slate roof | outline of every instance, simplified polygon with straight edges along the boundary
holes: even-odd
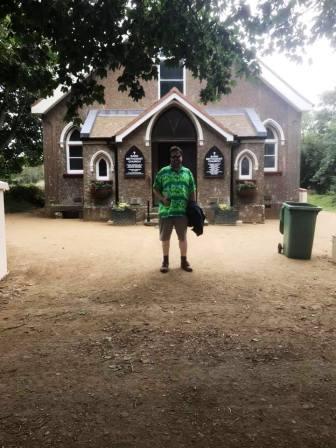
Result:
[[[217,131],[223,130],[225,135],[243,138],[266,138],[266,130],[254,109],[246,108],[205,108],[190,102],[185,96],[180,93],[177,89],[173,89],[147,109],[127,109],[91,110],[87,117],[81,130],[81,136],[83,139],[92,138],[105,139],[118,138],[118,136],[126,136],[134,130],[144,122],[148,120],[157,112],[174,103],[177,98],[183,98],[185,107],[190,107],[199,112],[198,117]],[[171,101],[167,102],[171,97]]]

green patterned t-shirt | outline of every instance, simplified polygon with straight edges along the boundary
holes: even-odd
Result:
[[[159,171],[156,176],[153,188],[159,192],[170,199],[170,205],[166,206],[160,202],[159,209],[159,214],[160,218],[163,218],[175,216],[184,216],[186,213],[187,204],[191,194],[196,190],[194,178],[191,172],[188,168],[182,166],[179,171],[175,171],[170,166],[166,166]]]

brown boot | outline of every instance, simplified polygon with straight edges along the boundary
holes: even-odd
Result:
[[[186,259],[184,260],[185,259],[181,260],[181,269],[185,270],[187,272],[192,272],[193,270],[189,263]]]
[[[169,264],[167,262],[163,261],[162,266],[161,264],[160,272],[163,273],[167,273],[169,270]]]

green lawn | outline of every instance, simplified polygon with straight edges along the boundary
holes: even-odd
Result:
[[[336,193],[332,194],[326,194],[322,195],[316,194],[309,194],[308,197],[308,202],[313,205],[322,207],[324,211],[329,211],[336,212]]]

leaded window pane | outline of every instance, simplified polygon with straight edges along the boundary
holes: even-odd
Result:
[[[241,175],[246,176],[248,176],[250,173],[250,162],[248,158],[246,157],[245,156],[242,160],[241,165]]]
[[[153,129],[152,136],[152,141],[160,141],[168,140],[172,141],[183,140],[196,140],[196,132],[194,126],[188,116],[184,112],[177,108],[170,108],[161,115],[155,125]]]
[[[83,159],[81,158],[70,158],[69,165],[70,163],[70,170],[83,170]]]
[[[75,129],[71,134],[69,140],[72,141],[80,141],[80,133],[78,129]]]
[[[267,168],[275,168],[275,156],[265,156],[264,161],[264,167]]]
[[[266,128],[267,132],[267,139],[276,139],[276,137],[272,129],[268,127]]]
[[[275,155],[275,144],[273,143],[266,143],[265,146],[265,155]]]
[[[182,94],[183,92],[183,81],[161,81],[160,84],[160,97],[164,96],[167,93],[174,87],[176,87]]]
[[[179,66],[169,66],[165,63],[164,62],[160,64],[160,78],[163,79],[169,80],[170,79],[179,79],[183,80],[183,67]]]
[[[107,164],[105,160],[104,159],[100,159],[99,164],[99,176],[102,177],[106,177],[107,175]]]
[[[74,157],[78,157],[82,158],[82,146],[74,146],[70,145],[69,148],[69,154],[70,158]]]

